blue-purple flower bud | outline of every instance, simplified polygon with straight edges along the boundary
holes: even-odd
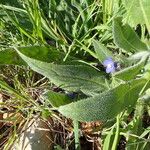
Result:
[[[103,65],[106,69],[106,73],[114,73],[116,71],[117,67],[117,63],[112,60],[114,59],[110,58],[106,58],[108,59],[104,60]]]

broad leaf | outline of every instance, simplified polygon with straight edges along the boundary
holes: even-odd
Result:
[[[146,61],[146,57],[143,57],[138,63],[132,66],[126,68],[113,74],[113,76],[120,79],[125,80],[127,81],[135,78],[136,76],[144,66]]]
[[[91,67],[87,65],[57,65],[50,63],[48,63],[31,58],[30,58],[18,51],[17,51],[21,58],[35,71],[47,77],[55,84],[66,90],[71,91],[81,91],[86,94],[90,95],[94,95],[107,89],[105,83],[105,77],[102,73]]]
[[[19,47],[18,50],[23,53],[29,57],[39,60],[49,62],[53,62],[58,63],[58,62],[62,64],[63,63],[67,63],[67,62],[63,62],[63,58],[65,57],[65,54],[53,48],[41,46],[30,46],[26,47]],[[0,65],[6,65],[4,64],[8,65],[6,64],[13,65],[25,65],[26,63],[19,57],[17,53],[13,48],[11,48],[1,51],[0,52]],[[67,60],[68,61],[69,61],[70,64],[72,60],[74,60],[76,59],[69,56]]]
[[[46,102],[50,103],[53,107],[58,107],[72,102],[70,98],[68,98],[70,97],[65,94],[52,91],[47,91],[47,92],[42,95],[42,96]]]
[[[144,56],[145,57],[149,57],[150,55],[150,51],[142,51],[137,53],[136,53],[130,56],[128,59],[130,62],[133,62],[141,60],[143,57]]]
[[[126,22],[127,22],[132,25],[135,26],[139,24],[146,24],[147,27],[150,33],[150,0],[123,0],[123,3],[127,11],[126,16],[125,14],[125,18]]]
[[[15,50],[13,50],[13,47],[12,49],[8,49],[0,51],[0,65],[26,65],[24,61],[18,56]]]
[[[104,60],[110,57],[113,58],[113,54],[110,52],[112,51],[110,51],[103,45],[98,41],[97,41],[93,39],[93,41],[94,49],[100,62],[103,63]]]
[[[121,18],[116,18],[115,20],[114,18],[113,27],[113,35],[115,44],[120,48],[121,48],[127,51],[128,52],[132,52],[143,51],[148,49],[146,45],[146,44],[143,43],[139,38],[135,32],[128,24],[122,25]]]
[[[108,91],[102,93],[96,96],[92,97],[68,104],[69,105],[60,106],[58,109],[58,111],[68,118],[74,119],[80,121],[93,121],[100,120],[105,121],[113,118],[124,109],[127,107],[132,106],[133,106],[138,98],[138,95],[142,88],[146,82],[146,81],[142,79],[137,79],[139,80],[134,80],[130,82],[125,83],[120,85],[115,88]]]

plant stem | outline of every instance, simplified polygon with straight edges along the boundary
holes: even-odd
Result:
[[[102,3],[103,15],[103,24],[107,23],[106,22],[106,4],[105,0],[103,0]]]
[[[73,120],[74,129],[75,143],[75,150],[80,150],[80,146],[79,135],[79,122],[77,120]]]
[[[119,121],[119,115],[117,115],[116,121],[117,119],[116,126],[116,132],[115,137],[113,142],[112,149],[110,150],[116,150],[117,148],[117,147],[119,136],[120,131],[119,128],[120,130],[119,126],[120,122]]]

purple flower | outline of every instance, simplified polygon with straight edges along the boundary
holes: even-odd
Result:
[[[116,71],[117,67],[117,63],[112,60],[112,58],[108,58],[103,62],[103,66],[106,68],[106,73],[114,73]]]

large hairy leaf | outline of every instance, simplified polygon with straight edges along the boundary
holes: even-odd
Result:
[[[132,52],[143,51],[148,49],[146,45],[146,44],[143,43],[139,38],[135,32],[128,24],[122,25],[121,18],[116,18],[115,20],[114,18],[113,27],[113,35],[115,43],[118,47],[123,49],[127,51],[128,52]]]
[[[23,60],[35,71],[47,77],[55,84],[66,90],[71,91],[81,91],[89,95],[94,95],[107,89],[105,83],[105,78],[103,74],[95,69],[89,66],[85,65],[57,65],[50,63],[48,63],[41,61],[28,57],[19,51],[17,50],[18,53]]]
[[[124,109],[127,107],[132,106],[133,106],[138,98],[138,95],[139,93],[146,81],[142,79],[137,79],[139,80],[133,80],[133,81],[122,84],[113,89],[110,90],[102,93],[96,96],[92,97],[68,104],[69,105],[60,106],[57,110],[65,116],[72,119],[80,121],[92,121],[101,120],[105,121],[113,118]]]
[[[110,51],[103,45],[98,41],[93,39],[93,41],[94,49],[100,62],[103,63],[103,61],[109,57],[113,58],[113,54],[110,52],[112,51]]]
[[[147,57],[143,57],[137,64],[134,64],[134,65],[121,70],[122,71],[119,71],[113,74],[114,77],[124,80],[126,80],[126,81],[134,79],[136,76],[144,66],[146,61]]]
[[[140,60],[144,57],[142,56],[147,57],[149,57],[150,55],[150,51],[143,51],[136,53],[130,56],[128,59],[130,62],[134,62],[138,60]]]
[[[123,0],[123,3],[127,11],[125,18],[126,21],[130,24],[136,26],[138,24],[146,24],[147,27],[150,33],[150,0]]]
[[[27,56],[35,59],[47,62],[53,62],[58,63],[58,62],[62,64],[63,63],[67,63],[67,62],[63,62],[63,58],[65,57],[65,54],[53,48],[41,46],[29,46],[27,47],[19,47],[18,50]],[[0,52],[0,64],[3,65],[7,64],[12,65],[25,65],[26,63],[19,57],[17,53],[13,48],[11,48],[1,51]],[[68,57],[67,61],[69,61],[70,64],[72,60],[75,60],[75,58],[72,58]]]
[[[44,98],[45,102],[46,102],[50,103],[53,107],[57,107],[67,104],[71,102],[71,98],[65,94],[64,93],[60,93],[52,91],[48,90],[50,91],[45,92],[42,96]]]

